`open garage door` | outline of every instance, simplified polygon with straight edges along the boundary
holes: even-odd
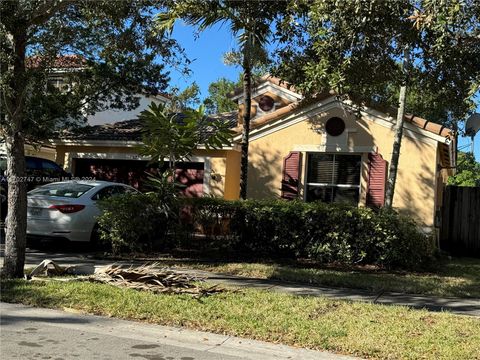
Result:
[[[160,169],[158,164],[152,164],[147,161],[139,160],[107,159],[83,158],[74,158],[73,162],[74,176],[82,178],[93,178],[100,180],[116,182],[128,184],[141,190],[146,190],[147,186],[146,181],[147,177],[147,173],[156,173],[164,171],[167,165],[163,163]],[[176,179],[182,186],[182,192],[189,197],[199,197],[203,196],[204,168],[204,162],[187,162],[177,164],[176,175]]]

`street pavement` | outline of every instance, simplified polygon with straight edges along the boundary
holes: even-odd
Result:
[[[228,336],[178,328],[154,325],[63,311],[28,307],[23,305],[0,303],[0,351],[2,359],[51,359],[55,360],[76,359],[121,359],[174,360],[245,360],[249,359],[270,360],[284,360],[288,359],[311,360],[347,360],[355,358],[330,353],[303,349]]]

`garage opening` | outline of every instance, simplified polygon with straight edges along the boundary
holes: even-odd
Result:
[[[103,159],[81,158],[74,158],[73,161],[74,176],[81,178],[93,178],[100,180],[124,183],[132,186],[142,191],[149,190],[147,179],[149,174],[157,174],[161,173],[167,169],[167,163],[149,163],[148,161],[138,160]],[[183,162],[176,165],[176,179],[181,185],[183,193],[189,197],[199,197],[203,196],[204,168],[204,162]]]

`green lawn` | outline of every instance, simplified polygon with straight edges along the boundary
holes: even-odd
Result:
[[[466,258],[458,259],[440,261],[436,266],[434,271],[428,272],[392,272],[361,268],[351,269],[346,270],[337,268],[321,267],[293,266],[269,263],[225,262],[214,263],[163,259],[162,263],[180,268],[190,268],[254,278],[282,280],[326,286],[355,288],[366,289],[374,291],[387,291],[450,297],[480,297],[480,259]]]
[[[376,305],[311,297],[301,297],[259,290],[228,291],[198,300],[186,295],[161,295],[87,282],[27,282],[23,280],[2,280],[1,300],[51,308],[72,308],[89,313],[150,322],[159,324],[179,326],[297,346],[331,351],[363,357],[385,359],[480,359],[480,322],[477,318],[409,309],[405,307]]]

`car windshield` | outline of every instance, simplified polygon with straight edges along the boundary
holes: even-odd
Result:
[[[60,197],[77,198],[81,196],[89,190],[93,188],[93,186],[84,184],[72,183],[58,183],[54,184],[50,184],[42,186],[33,190],[28,193],[30,195],[44,195],[49,196]]]

